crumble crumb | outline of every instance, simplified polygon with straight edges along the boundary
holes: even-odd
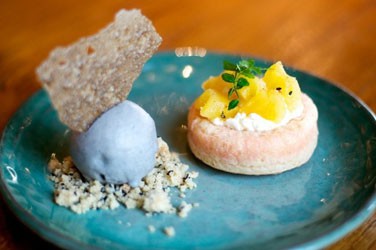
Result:
[[[189,204],[184,201],[182,201],[178,209],[178,216],[182,218],[183,218],[187,217],[189,212],[190,212],[193,207],[193,205],[191,204]]]
[[[127,184],[118,185],[108,184],[103,184],[98,181],[86,181],[81,175],[78,170],[74,165],[71,157],[67,157],[61,162],[57,159],[55,154],[52,154],[48,165],[49,175],[49,179],[54,182],[54,198],[56,203],[61,206],[67,207],[78,214],[85,213],[90,210],[105,209],[114,209],[118,207],[122,204],[129,209],[139,208],[146,212],[146,216],[152,216],[153,213],[174,213],[181,217],[185,217],[193,206],[183,201],[179,207],[174,207],[171,202],[170,192],[171,188],[178,188],[180,193],[180,197],[184,198],[184,191],[198,187],[194,180],[198,176],[198,172],[193,171],[189,171],[189,166],[181,162],[177,154],[170,152],[168,146],[162,138],[158,138],[158,143],[159,149],[156,158],[156,163],[154,169],[143,179],[138,187],[133,188]]]
[[[148,229],[150,233],[154,233],[156,230],[156,228],[152,225],[148,225]]]
[[[175,231],[174,227],[170,226],[168,227],[166,227],[164,228],[164,232],[167,236],[171,237],[175,236]]]
[[[180,193],[179,196],[181,198],[185,198],[186,197],[185,193]]]

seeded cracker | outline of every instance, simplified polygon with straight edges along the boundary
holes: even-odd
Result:
[[[81,39],[77,42],[67,47],[59,47],[52,51],[46,61],[41,64],[37,70],[37,75],[43,86],[48,92],[53,105],[57,110],[61,121],[73,130],[80,132],[86,131],[98,116],[110,108],[126,99],[133,83],[140,73],[144,64],[158,48],[162,40],[149,20],[138,10],[121,10],[116,14],[115,21],[95,35]]]

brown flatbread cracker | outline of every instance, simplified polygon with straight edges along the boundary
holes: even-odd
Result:
[[[97,117],[110,108],[126,99],[134,82],[141,72],[143,66],[158,48],[162,40],[149,20],[138,10],[121,10],[116,14],[115,21],[94,35],[84,38],[69,46],[56,48],[50,54],[47,60],[42,63],[37,69],[37,75],[43,86],[48,92],[53,105],[57,110],[61,121],[74,131],[82,132],[87,130]]]

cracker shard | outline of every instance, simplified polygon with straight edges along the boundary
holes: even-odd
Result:
[[[57,109],[60,120],[74,131],[82,132],[87,130],[97,117],[110,108],[126,99],[134,82],[141,72],[143,66],[146,62],[158,48],[162,40],[149,20],[138,10],[121,10],[116,14],[115,21],[94,35],[84,38],[69,46],[55,48],[49,56],[37,69],[37,76],[49,94],[53,106]]]

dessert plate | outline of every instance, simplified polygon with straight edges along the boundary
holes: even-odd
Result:
[[[196,181],[199,187],[186,193],[185,200],[190,203],[197,202],[201,206],[192,210],[186,219],[170,214],[158,214],[148,217],[140,210],[128,210],[122,206],[114,210],[91,211],[82,215],[78,215],[63,207],[57,206],[53,201],[53,184],[48,180],[47,163],[53,151],[61,159],[68,154],[67,128],[60,123],[45,91],[41,90],[32,96],[12,118],[4,131],[0,144],[1,192],[10,208],[20,220],[43,238],[63,248],[76,249],[236,249],[275,249],[301,247],[322,248],[336,241],[357,227],[373,213],[376,205],[375,183],[376,179],[376,128],[375,115],[358,99],[344,90],[324,80],[294,69],[286,70],[300,81],[301,87],[315,102],[319,111],[319,139],[318,146],[311,160],[300,168],[278,175],[260,177],[235,175],[214,170],[194,158],[187,147],[185,126],[188,107],[201,92],[201,83],[210,76],[220,74],[223,60],[238,61],[241,57],[234,55],[209,53],[199,56],[185,56],[172,52],[163,52],[155,55],[145,66],[141,75],[134,85],[129,98],[143,107],[155,119],[158,133],[191,169],[200,172]],[[173,238],[162,233],[165,226],[174,226],[176,234]],[[174,193],[173,202],[179,203],[178,191]],[[261,67],[271,63],[256,59]],[[149,224],[156,228],[154,234],[148,231]]]

